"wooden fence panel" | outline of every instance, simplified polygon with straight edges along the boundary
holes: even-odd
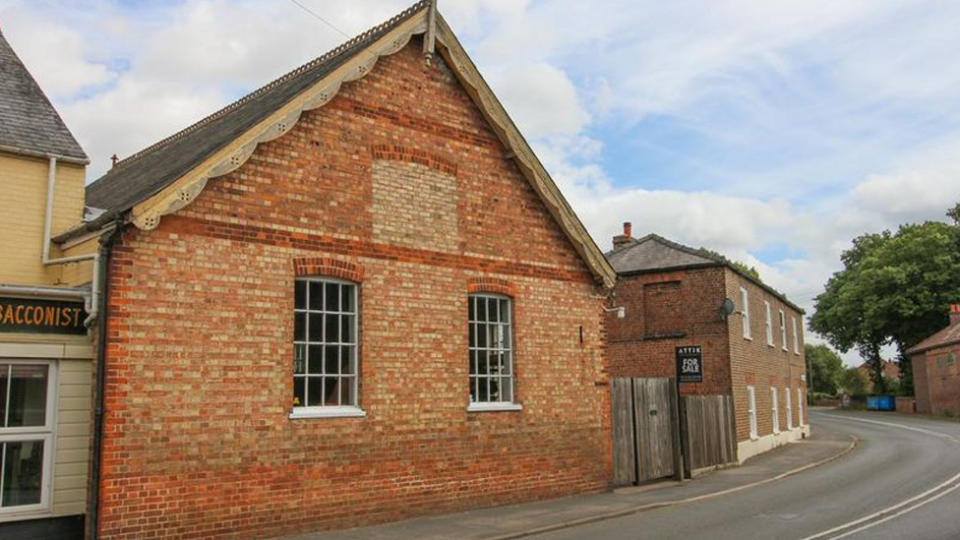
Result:
[[[733,428],[733,416],[732,397],[727,395],[712,395],[708,396],[684,396],[684,422],[688,452],[685,463],[688,472],[694,470],[716,465],[726,464],[735,461],[735,434]]]
[[[631,380],[623,378],[614,378],[611,382],[612,422],[614,469],[614,485],[619,486],[631,485],[637,482],[637,471],[634,441],[633,392]]]

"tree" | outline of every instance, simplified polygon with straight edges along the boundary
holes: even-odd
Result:
[[[948,321],[947,308],[960,294],[960,223],[952,225],[940,222],[902,225],[896,233],[867,234],[854,239],[853,246],[842,254],[844,269],[834,274],[827,283],[824,291],[815,300],[815,310],[810,322],[811,328],[825,337],[831,345],[843,352],[857,348],[871,368],[871,378],[880,393],[886,392],[880,349],[885,345],[892,344],[898,348],[901,371],[901,387],[904,392],[912,392],[912,376],[909,360],[904,353],[909,348],[946,325]]]
[[[840,356],[826,345],[817,345],[805,344],[805,355],[810,367],[810,382],[812,391],[832,395],[836,395],[842,384],[842,378],[844,370],[843,362]]]
[[[959,202],[946,212],[946,215],[952,219],[955,225],[960,226],[960,202]]]
[[[867,381],[859,369],[851,367],[844,369],[841,375],[839,389],[844,392],[851,395],[862,395],[867,393]]]
[[[741,272],[751,277],[757,281],[763,283],[759,273],[756,268],[739,261],[732,260],[718,252],[704,247],[702,247],[697,250],[701,252],[709,258],[718,259],[732,266]]]

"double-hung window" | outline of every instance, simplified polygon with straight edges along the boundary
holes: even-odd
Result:
[[[512,307],[510,298],[504,296],[491,294],[471,294],[468,299],[469,359],[470,410],[495,410],[500,409],[511,410],[521,408],[514,401],[513,343]]]
[[[772,418],[773,432],[775,434],[780,432],[779,415],[778,392],[776,387],[771,387]]]
[[[747,386],[748,410],[749,417],[750,437],[754,439],[758,438],[757,415],[756,406],[755,391],[754,386]]]
[[[769,302],[765,301],[764,303],[765,309],[765,321],[767,344],[772,347],[774,344],[774,340],[772,324],[772,320],[771,307]]]
[[[792,410],[792,403],[791,390],[789,386],[785,388],[785,396],[787,429],[792,429],[793,425]]]
[[[749,308],[749,302],[747,290],[741,286],[740,290],[741,302],[742,330],[744,339],[751,339]]]
[[[781,344],[784,351],[788,350],[787,343],[787,337],[786,322],[785,315],[783,310],[779,310],[779,321],[781,336]]]
[[[49,506],[50,495],[49,490],[52,466],[51,457],[54,450],[53,417],[55,387],[55,364],[48,362],[2,360],[0,364],[0,516],[10,513],[44,509]]]
[[[797,394],[797,400],[798,422],[798,426],[804,426],[804,393],[802,389],[798,387]]]
[[[354,283],[334,279],[309,277],[297,279],[295,283],[293,365],[293,408],[291,418],[321,416],[362,416],[363,412],[358,407],[358,287]]]
[[[798,329],[796,317],[791,317],[791,323],[793,335],[793,348],[795,354],[800,354]]]

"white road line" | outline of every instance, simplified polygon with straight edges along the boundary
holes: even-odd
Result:
[[[960,472],[949,479],[922,493],[896,504],[874,513],[807,537],[801,540],[812,540],[819,539],[864,523],[895,511],[895,513],[873,522],[861,526],[853,530],[831,538],[831,540],[837,540],[876,526],[934,501],[959,488],[960,484],[950,485],[960,480]],[[847,416],[822,413],[817,414],[839,420],[882,425],[922,433],[948,439],[956,443],[960,443],[957,438],[940,432],[895,423],[853,418]],[[909,508],[899,509],[912,504]],[[935,495],[932,494],[942,490],[942,492]],[[916,502],[927,497],[928,499]]]

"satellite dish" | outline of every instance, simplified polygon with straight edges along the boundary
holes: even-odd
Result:
[[[735,305],[733,301],[729,298],[725,298],[724,302],[720,308],[721,318],[726,319],[729,315],[733,313],[735,309]]]

